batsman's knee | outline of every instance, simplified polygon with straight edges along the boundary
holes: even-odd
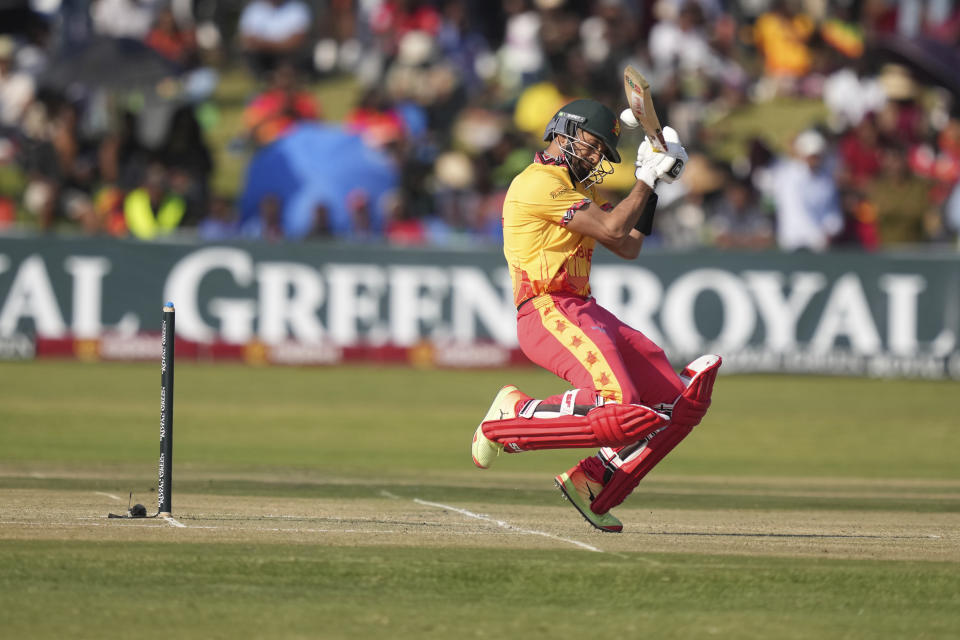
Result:
[[[681,394],[674,403],[671,414],[671,423],[686,427],[696,426],[702,419],[710,406],[712,393],[717,374],[722,362],[721,356],[715,355],[704,355],[688,364],[680,374],[686,385],[686,389]]]
[[[598,444],[604,447],[624,446],[642,439],[654,431],[667,424],[669,416],[642,405],[608,404],[592,410],[587,415],[588,422]]]

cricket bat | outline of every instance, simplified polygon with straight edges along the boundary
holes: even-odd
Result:
[[[643,129],[654,150],[662,152],[666,150],[667,146],[658,117],[654,108],[649,83],[641,73],[633,67],[628,65],[624,71],[624,88],[629,108]]]

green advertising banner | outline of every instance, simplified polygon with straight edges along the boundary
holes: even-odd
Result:
[[[176,304],[178,338],[198,343],[289,345],[348,347],[359,345],[490,344],[507,349],[516,348],[515,317],[508,274],[501,253],[494,248],[463,250],[406,249],[378,245],[145,243],[112,240],[28,237],[0,239],[0,355],[18,355],[34,339],[123,337],[158,331],[161,304],[168,299]],[[676,362],[685,362],[702,353],[717,352],[725,357],[725,371],[773,371],[960,379],[960,256],[948,254],[649,252],[629,263],[600,250],[595,257],[591,286],[599,302],[662,346]]]

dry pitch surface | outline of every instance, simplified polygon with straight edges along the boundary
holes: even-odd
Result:
[[[109,491],[8,488],[0,490],[0,540],[57,540],[178,541],[200,543],[236,542],[260,544],[287,543],[332,546],[395,546],[429,548],[578,549],[599,553],[650,552],[759,555],[960,562],[960,512],[787,508],[644,508],[644,496],[706,492],[749,501],[751,497],[778,498],[789,501],[846,499],[867,501],[876,498],[925,501],[932,497],[953,502],[960,498],[960,482],[944,481],[785,480],[756,478],[746,481],[699,479],[664,477],[649,480],[616,512],[626,526],[623,534],[605,534],[591,529],[557,492],[543,494],[543,504],[526,505],[420,498],[416,486],[397,484],[395,492],[372,485],[368,496],[359,498],[231,496],[175,492],[173,519],[107,519],[106,512],[125,513],[127,495]],[[489,476],[489,486],[504,488],[523,483],[542,488],[542,478],[526,476]],[[135,497],[154,511],[152,495]],[[270,476],[257,475],[256,480],[270,482]],[[0,469],[0,477],[13,475]]]

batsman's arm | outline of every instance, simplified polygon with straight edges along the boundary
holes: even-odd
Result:
[[[619,245],[614,245],[604,244],[604,246],[617,256],[629,260],[637,258],[641,250],[645,236],[634,228],[628,235]]]
[[[617,255],[629,259],[636,258],[642,245],[643,235],[636,230],[637,223],[646,206],[648,200],[653,194],[652,187],[639,179],[625,198],[610,211],[605,211],[594,203],[576,213],[567,225],[568,230],[594,238]]]

